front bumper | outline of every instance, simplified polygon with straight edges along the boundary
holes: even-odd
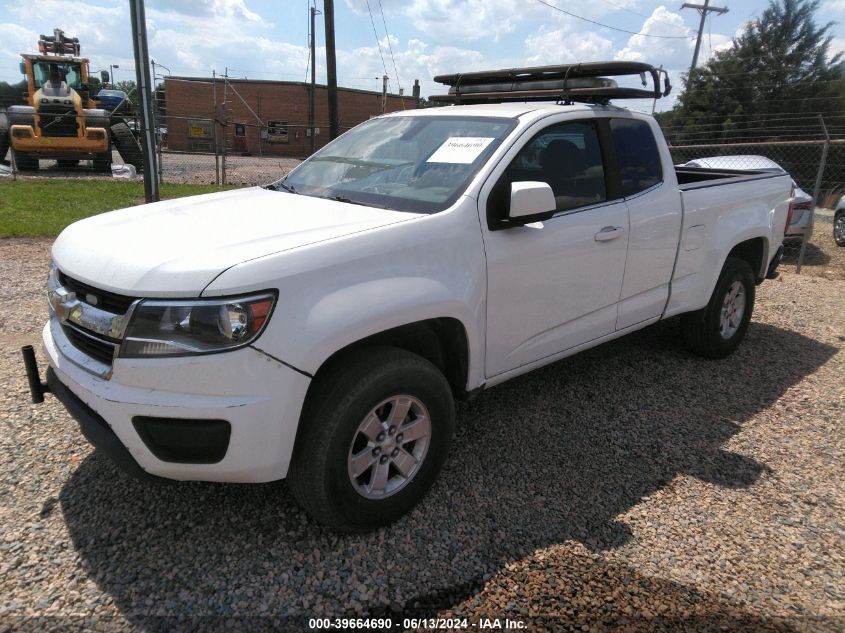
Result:
[[[44,349],[49,362],[48,381],[50,388],[77,420],[90,442],[107,453],[132,474],[173,479],[236,482],[264,482],[285,478],[290,461],[301,410],[310,379],[255,349],[249,347],[213,355],[155,359],[116,359],[110,372],[97,369],[98,362],[83,354],[69,342],[55,319],[50,320],[43,330]],[[187,463],[162,460],[142,439],[133,421],[139,418],[156,418],[192,420],[226,420],[232,427],[223,459],[213,463]]]
[[[55,155],[70,156],[82,154],[95,154],[107,152],[109,148],[108,133],[105,128],[97,128],[89,127],[86,131],[86,136],[56,137],[36,135],[31,126],[13,125],[11,131],[11,144],[14,149],[21,152],[34,153],[45,156],[51,156]],[[28,126],[28,134],[23,134],[17,130]]]

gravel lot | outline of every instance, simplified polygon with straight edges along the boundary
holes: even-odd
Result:
[[[845,280],[787,274],[758,288],[758,307],[745,344],[729,359],[713,363],[689,356],[680,345],[676,322],[667,322],[502,385],[459,407],[457,435],[450,462],[423,504],[394,526],[369,535],[341,538],[312,523],[295,505],[284,482],[253,486],[189,483],[161,487],[129,479],[87,445],[73,421],[50,396],[44,405],[30,406],[18,350],[23,343],[37,344],[46,310],[43,295],[50,241],[0,240],[1,297],[15,307],[0,324],[3,381],[0,487],[3,533],[0,545],[0,630],[173,630],[173,617],[242,616],[243,631],[274,626],[305,630],[307,617],[367,614],[417,617],[436,614],[518,618],[536,630],[617,627],[630,629],[833,631],[845,629],[845,433]],[[196,630],[234,630],[233,620],[189,619],[181,623]],[[255,615],[293,615],[295,620],[256,619]]]
[[[271,182],[286,174],[302,161],[297,159],[280,157],[230,156],[226,158],[226,183],[234,185],[259,185]],[[204,184],[215,184],[215,160],[213,155],[163,152],[162,165],[163,181],[171,183]],[[36,177],[35,172],[25,172],[24,178],[43,177],[65,178],[109,179],[113,176],[94,172],[89,161],[82,161],[76,170],[59,170],[56,161],[42,160]],[[116,150],[113,154],[113,164],[120,164],[124,162]],[[143,178],[137,175],[139,181]]]

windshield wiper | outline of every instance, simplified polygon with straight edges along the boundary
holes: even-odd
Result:
[[[371,168],[378,170],[383,170],[396,168],[414,164],[414,161],[400,161],[396,162],[372,161],[348,157],[330,155],[328,156],[317,156],[311,159],[311,162],[332,162],[362,167]]]
[[[269,187],[275,189],[277,192],[279,188],[283,189],[289,193],[298,194],[298,193],[294,187],[290,185],[287,185],[281,181],[276,183],[269,185]]]
[[[324,199],[333,200],[339,202],[381,209],[386,209],[390,208],[385,206],[354,200],[345,196],[339,195],[328,195],[324,196],[317,196]]]

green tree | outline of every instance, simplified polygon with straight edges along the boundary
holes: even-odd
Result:
[[[828,113],[832,118],[845,112],[845,65],[840,54],[830,55],[833,22],[818,26],[814,19],[820,0],[770,0],[769,5],[759,18],[749,23],[741,34],[734,38],[732,47],[718,53],[702,67],[695,69],[685,82],[685,88],[676,107],[659,118],[673,144],[700,143],[724,140],[759,139],[802,135],[811,130],[819,130],[816,113]]]
[[[131,80],[126,80],[115,83],[114,89],[119,90],[126,92],[130,99],[134,100],[136,89],[136,85],[135,81]]]

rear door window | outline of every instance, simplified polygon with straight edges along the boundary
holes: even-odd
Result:
[[[662,181],[662,165],[656,141],[650,126],[644,121],[633,119],[616,119],[610,121],[611,130],[621,181],[623,195],[627,197],[648,189],[654,186]]]

